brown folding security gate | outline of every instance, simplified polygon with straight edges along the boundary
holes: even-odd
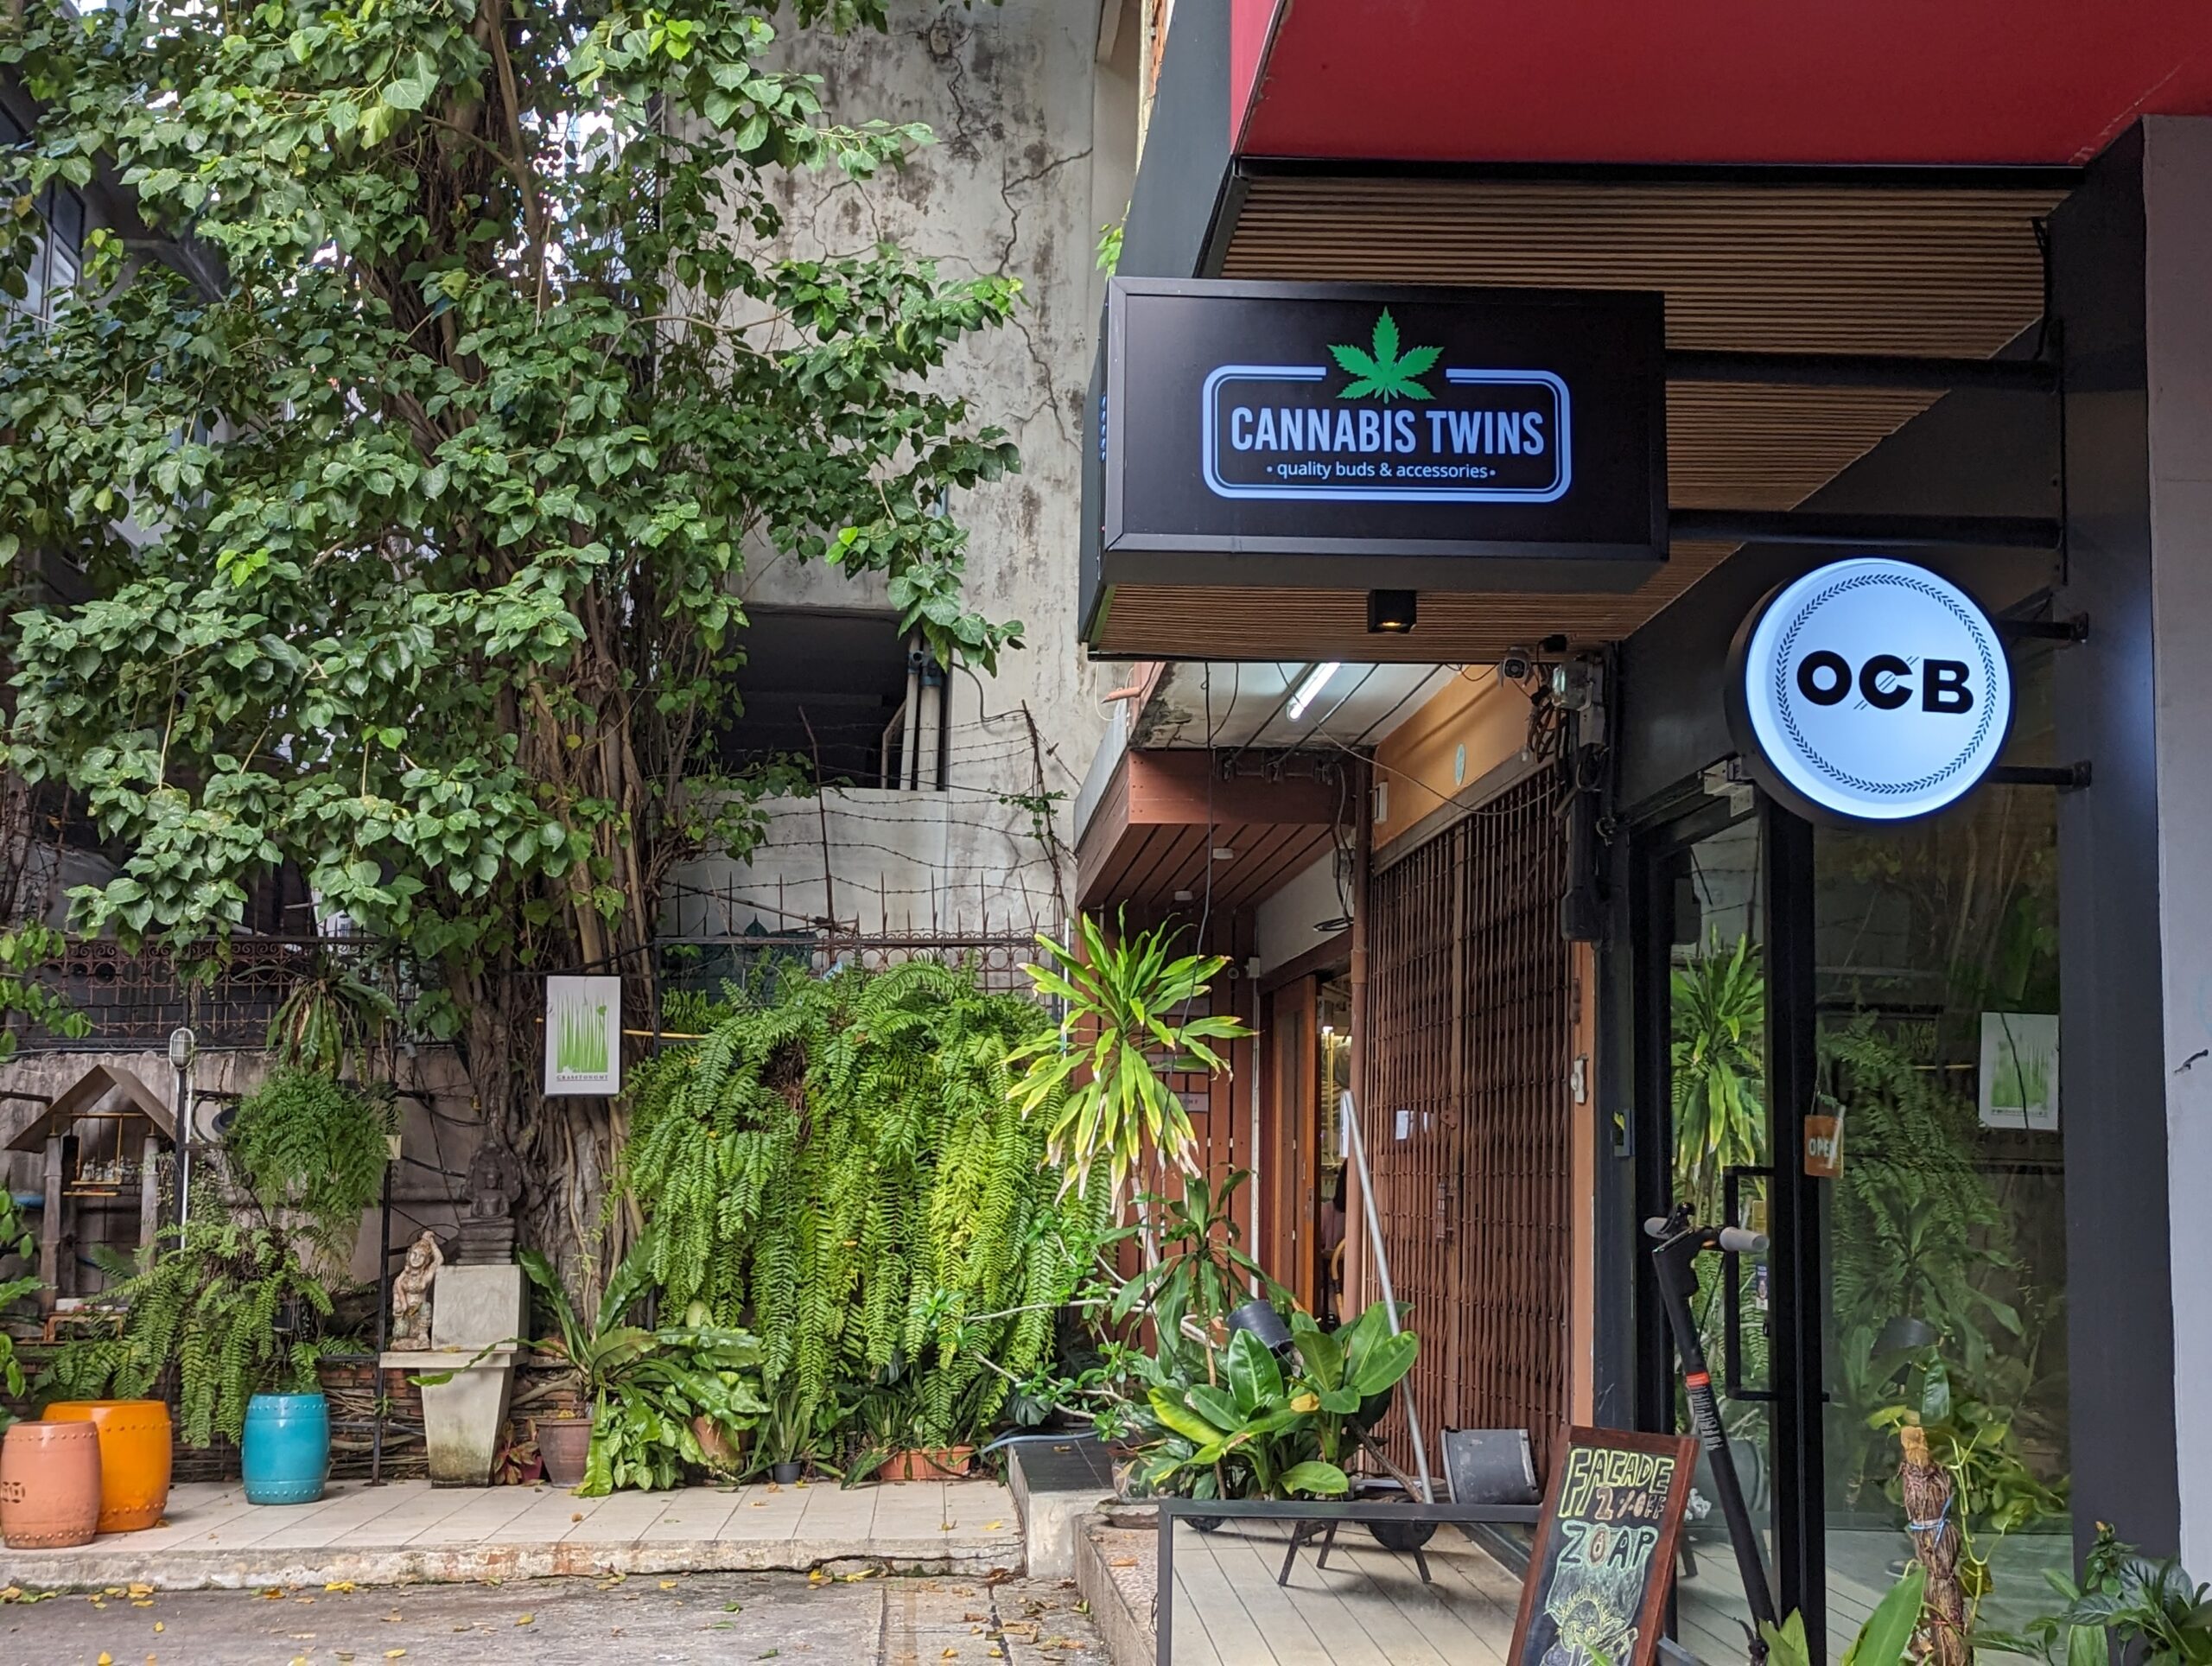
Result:
[[[1423,1345],[1411,1383],[1435,1467],[1441,1428],[1527,1428],[1545,1474],[1550,1440],[1568,1407],[1570,1078],[1573,1008],[1573,959],[1558,920],[1567,869],[1558,766],[1547,766],[1403,856],[1376,867],[1369,887],[1368,1088],[1361,1112],[1392,1277]],[[1401,1418],[1392,1418],[1395,1456],[1410,1459]]]

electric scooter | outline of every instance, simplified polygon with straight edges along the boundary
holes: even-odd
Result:
[[[1708,1459],[1713,1488],[1725,1518],[1751,1616],[1746,1629],[1751,1666],[1764,1666],[1768,1652],[1761,1627],[1778,1623],[1763,1555],[1723,1426],[1691,1303],[1698,1290],[1696,1256],[1709,1251],[1745,1255],[1764,1255],[1770,1242],[1764,1235],[1736,1227],[1700,1226],[1692,1220],[1688,1205],[1678,1205],[1669,1217],[1646,1219],[1643,1230],[1656,1242],[1653,1256],[1663,1305],[1679,1356],[1693,1429]]]

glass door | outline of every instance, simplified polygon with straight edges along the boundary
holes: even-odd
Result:
[[[1767,1230],[1775,1137],[1769,1108],[1764,818],[1742,792],[1667,829],[1644,852],[1646,1078],[1643,1216],[1687,1204],[1698,1219]],[[1735,1466],[1770,1567],[1775,1550],[1775,1376],[1770,1358],[1771,1296],[1764,1262],[1702,1257],[1694,1307]],[[1704,1661],[1742,1658],[1750,1609],[1706,1459],[1701,1457],[1677,1572],[1675,1637]],[[1668,1366],[1646,1386],[1663,1421],[1687,1430],[1687,1410],[1656,1300],[1644,1302],[1646,1349]]]

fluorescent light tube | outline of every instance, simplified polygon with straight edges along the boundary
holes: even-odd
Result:
[[[1327,662],[1315,665],[1293,696],[1287,709],[1287,717],[1294,722],[1300,720],[1311,703],[1341,666],[1339,662]]]

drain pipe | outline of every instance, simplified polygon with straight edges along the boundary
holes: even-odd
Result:
[[[907,649],[907,674],[901,774],[904,785],[910,790],[918,787],[919,741],[921,728],[921,685],[926,651],[921,633],[916,631],[910,638]]]

